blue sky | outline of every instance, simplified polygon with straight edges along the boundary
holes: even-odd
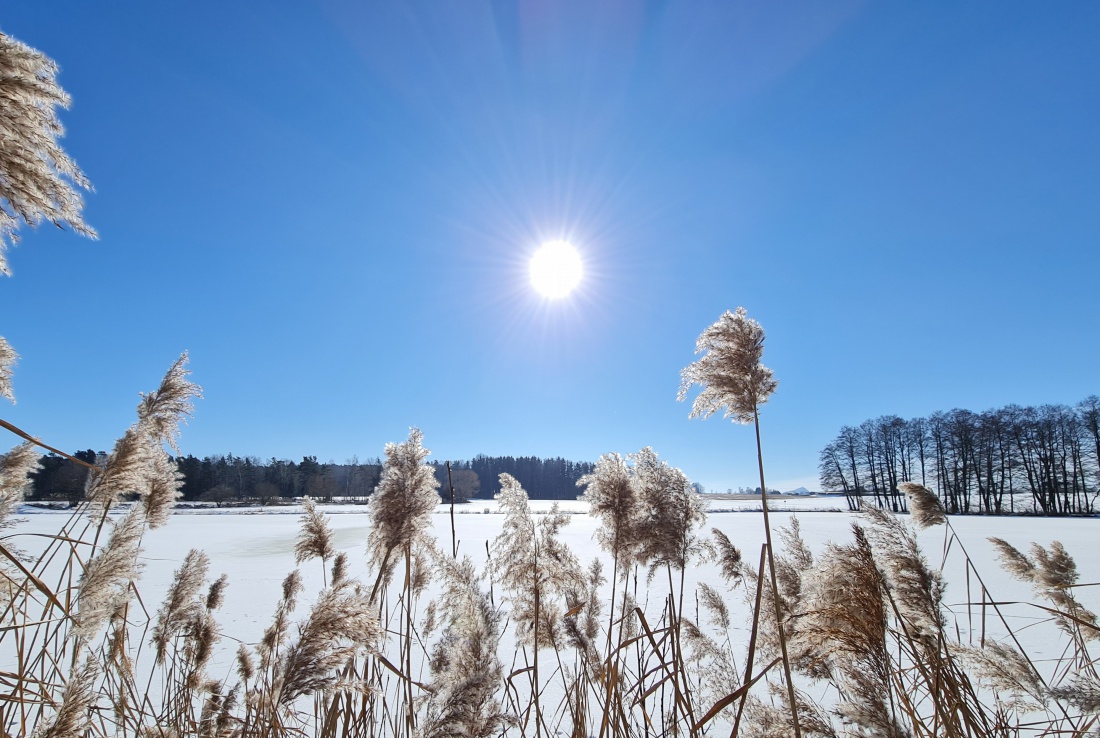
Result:
[[[55,58],[72,101],[64,144],[97,188],[87,196],[86,220],[102,234],[98,243],[42,226],[8,254],[14,277],[0,281],[0,330],[22,356],[13,382],[19,404],[0,408],[0,416],[64,449],[107,448],[131,421],[138,391],[151,389],[183,349],[205,394],[182,438],[183,451],[333,460],[373,457],[416,424],[437,459],[512,454],[591,459],[648,445],[711,490],[755,484],[753,432],[721,420],[691,421],[675,391],[698,334],[724,311],[742,304],[769,332],[765,358],[780,384],[761,417],[770,487],[816,486],[817,454],[842,426],[887,413],[910,417],[958,407],[980,410],[1007,404],[1073,403],[1100,390],[1096,240],[1100,224],[1100,6],[1094,3],[620,2],[517,0],[482,2],[44,2],[7,4],[0,29]],[[586,280],[568,300],[549,303],[529,289],[525,264],[539,242],[569,238],[585,256]]]

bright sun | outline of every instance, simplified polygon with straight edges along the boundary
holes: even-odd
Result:
[[[565,297],[579,284],[582,276],[582,261],[576,248],[564,241],[552,241],[542,245],[532,256],[529,267],[531,283],[537,291],[545,297],[553,299]]]

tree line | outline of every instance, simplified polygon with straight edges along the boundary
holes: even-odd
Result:
[[[917,482],[937,493],[947,512],[988,514],[1029,513],[1048,515],[1092,514],[1097,511],[1097,498],[1100,494],[1100,398],[1091,395],[1076,405],[1009,406],[983,412],[956,409],[908,420],[892,415],[867,420],[857,426],[844,426],[820,453],[819,473],[822,486],[826,491],[844,492],[852,509],[857,509],[864,497],[872,497],[876,503],[896,511],[904,511],[906,502],[897,489],[899,482]]]
[[[319,462],[316,456],[306,456],[300,461],[272,458],[265,461],[253,456],[236,456],[231,453],[200,458],[190,455],[174,458],[181,480],[182,500],[212,502],[218,505],[248,502],[267,504],[290,498],[306,496],[325,501],[337,499],[356,502],[366,501],[381,480],[382,462],[377,458],[360,461],[356,456],[342,464]],[[507,473],[520,480],[532,499],[575,499],[579,493],[575,482],[594,468],[592,463],[553,458],[478,455],[472,460],[431,462],[440,485],[439,492],[444,501],[449,501],[452,485],[457,503],[476,497],[491,498],[500,490],[499,474]],[[73,503],[83,499],[87,469],[61,456],[50,454],[42,457],[40,467],[32,476],[28,498],[38,500],[64,500]],[[106,454],[84,449],[72,455],[90,464],[104,461]]]

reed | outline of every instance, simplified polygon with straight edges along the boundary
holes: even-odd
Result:
[[[164,523],[178,483],[160,459],[197,391],[178,362],[157,391],[141,399],[137,420],[88,484],[88,498],[33,559],[16,551],[11,517],[36,458],[32,442],[19,445],[0,460],[1,649],[16,656],[14,669],[0,669],[0,726],[6,734],[53,736],[527,736],[786,736],[798,729],[805,736],[964,736],[1085,735],[1097,729],[1100,692],[1093,651],[1100,632],[1096,615],[1080,601],[1078,565],[1058,542],[1022,550],[995,540],[1004,567],[1034,588],[1037,600],[1025,606],[1044,614],[1065,645],[1063,656],[1046,662],[1029,657],[960,539],[930,491],[909,485],[911,517],[869,508],[853,526],[850,541],[831,543],[815,555],[804,542],[796,519],[776,531],[778,547],[747,563],[736,543],[719,530],[703,534],[703,504],[685,476],[648,449],[626,456],[607,454],[584,484],[604,555],[584,565],[562,540],[566,514],[533,515],[520,482],[502,477],[504,523],[482,570],[426,533],[439,500],[420,432],[386,448],[387,468],[372,504],[367,560],[356,562],[338,550],[322,507],[307,499],[294,551],[299,566],[320,566],[325,585],[308,594],[298,569],[288,574],[270,623],[253,643],[237,644],[235,672],[215,679],[209,672],[210,656],[222,646],[216,615],[230,585],[199,550],[184,557],[158,610],[149,613],[140,592],[140,553],[145,527]],[[919,545],[917,529],[944,530],[944,555],[962,556],[976,594],[963,615],[945,605],[943,576]],[[694,565],[711,566],[720,579],[688,589],[684,571]],[[991,630],[996,618],[1003,640],[960,636]],[[748,631],[747,651],[735,645],[739,626]],[[786,646],[792,680],[780,669]]]

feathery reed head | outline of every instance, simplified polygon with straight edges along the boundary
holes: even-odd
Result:
[[[167,523],[173,505],[182,494],[183,476],[175,462],[161,449],[153,449],[145,469],[142,492],[141,503],[145,509],[149,527],[155,529]]]
[[[898,485],[898,490],[907,495],[912,522],[919,528],[922,529],[946,523],[946,515],[942,504],[937,496],[922,485],[912,482],[903,482]]]
[[[6,398],[14,404],[15,398],[11,383],[14,365],[18,359],[18,355],[4,338],[0,335],[0,397]],[[3,256],[0,252],[0,272],[3,266],[2,262]]]
[[[149,394],[143,394],[137,410],[138,419],[117,442],[99,474],[89,475],[85,496],[97,507],[109,508],[115,505],[123,493],[137,493],[141,495],[149,526],[153,529],[166,523],[172,505],[179,496],[182,478],[177,466],[168,457],[163,447],[166,442],[175,451],[179,425],[192,410],[192,399],[200,396],[200,388],[187,380],[187,355],[185,352],[168,371],[157,390]]]
[[[707,559],[717,561],[722,577],[729,583],[736,584],[743,579],[745,572],[745,565],[742,558],[742,552],[733,544],[725,533],[717,528],[711,528],[712,538],[706,542],[704,550]]]
[[[630,475],[641,507],[637,515],[637,542],[636,555],[638,563],[649,564],[651,576],[658,567],[669,565],[680,570],[685,569],[689,557],[698,548],[694,530],[706,520],[705,504],[684,473],[659,458],[652,448],[647,447],[629,457],[631,462]]]
[[[337,585],[346,579],[348,575],[348,555],[344,552],[338,552],[335,557],[332,567],[331,578],[333,586]]]
[[[900,616],[905,622],[909,632],[915,638],[932,638],[939,635],[944,625],[944,616],[941,608],[944,586],[941,573],[930,568],[921,551],[912,529],[906,526],[892,513],[874,506],[866,506],[861,514],[872,523],[866,533],[872,545],[875,560],[892,594]]]
[[[1016,578],[1031,583],[1036,593],[1046,597],[1058,608],[1056,619],[1061,629],[1069,634],[1078,634],[1085,640],[1100,639],[1100,622],[1095,613],[1083,606],[1074,594],[1074,587],[1079,576],[1076,563],[1059,541],[1053,541],[1048,550],[1036,543],[1031,544],[1031,558],[1025,555],[1002,539],[990,537],[1003,567]]]
[[[581,500],[589,503],[591,515],[601,520],[601,526],[595,535],[603,548],[611,553],[617,561],[623,556],[632,557],[638,542],[638,514],[639,508],[637,494],[626,459],[617,453],[611,452],[600,456],[593,472],[578,479],[577,485],[586,488]]]
[[[499,614],[487,595],[478,585],[479,577],[469,557],[458,560],[439,554],[434,559],[445,590],[441,601],[445,623],[444,632],[431,653],[429,663],[433,677],[432,694],[426,707],[426,719],[422,734],[426,737],[462,736],[486,738],[499,734],[499,729],[506,718],[496,693],[502,678],[503,671],[496,649],[500,636]]]
[[[38,468],[39,456],[33,444],[26,442],[15,447],[6,454],[0,457],[0,530],[8,526],[7,518],[22,500],[24,490],[29,482],[28,477]]]
[[[556,505],[536,524],[530,515],[526,493],[515,479],[506,474],[500,474],[501,490],[497,497],[506,513],[501,532],[493,542],[491,570],[505,592],[512,607],[511,618],[515,624],[517,639],[523,642],[531,642],[537,630],[537,647],[553,646],[559,636],[561,611],[554,600],[583,586],[585,579],[575,555],[558,537],[561,528],[569,522],[569,517],[561,513]]]
[[[712,619],[712,624],[724,631],[730,627],[730,614],[722,596],[712,587],[704,582],[700,582],[699,589],[700,600]]]
[[[142,508],[136,507],[116,522],[106,545],[86,563],[76,600],[77,610],[73,616],[74,624],[72,632],[74,636],[90,640],[116,611],[130,600],[131,594],[130,582],[139,576],[141,566],[138,559],[140,543],[145,527],[145,517]]]
[[[1085,713],[1093,715],[1100,714],[1100,683],[1095,676],[1087,674],[1079,674],[1071,679],[1069,684],[1060,686],[1050,690],[1052,696],[1073,705]]]
[[[16,231],[24,224],[35,226],[45,220],[61,227],[64,223],[81,235],[96,239],[96,232],[83,221],[83,201],[76,188],[91,189],[90,183],[57,141],[65,133],[57,114],[59,108],[67,108],[71,100],[57,82],[58,67],[51,58],[0,32],[0,120],[5,121],[4,144],[0,149],[0,198],[5,204],[0,210],[0,274],[10,275],[4,255],[5,248],[17,240]]]
[[[208,610],[215,610],[219,608],[223,602],[225,589],[228,583],[227,575],[223,574],[212,583],[208,590],[205,601],[205,608]]]
[[[988,639],[981,647],[957,646],[958,652],[970,669],[970,674],[1001,694],[1012,695],[1014,706],[1026,710],[1036,710],[1046,705],[1048,691],[1034,667],[1024,654],[1013,647]]]
[[[303,590],[303,586],[300,573],[296,568],[286,576],[282,584],[282,597],[276,608],[275,614],[272,622],[265,631],[258,647],[258,651],[261,658],[261,669],[266,669],[271,665],[280,647],[286,639],[290,623],[290,617],[297,605],[297,597]]]
[[[301,563],[311,558],[319,558],[327,564],[327,560],[335,555],[335,549],[332,531],[325,516],[317,510],[316,503],[308,497],[302,502],[305,510],[301,520],[301,527],[295,546],[295,555],[296,563]]]
[[[1048,551],[1038,544],[1034,542],[1031,547],[1032,558],[1036,563],[1036,582],[1042,587],[1053,590],[1065,590],[1074,586],[1079,578],[1079,574],[1074,560],[1059,541],[1052,541]]]
[[[93,705],[97,696],[95,682],[99,674],[98,666],[89,655],[80,668],[70,675],[56,712],[45,724],[39,726],[36,736],[43,738],[83,738],[91,721]]]
[[[441,499],[435,490],[440,486],[432,466],[423,463],[431,452],[422,446],[423,434],[418,428],[412,428],[406,443],[387,443],[381,479],[368,505],[372,526],[367,540],[372,562],[381,567],[387,578],[394,564],[391,558],[392,552],[423,537],[430,524],[430,516]]]
[[[678,400],[685,400],[693,385],[698,384],[703,388],[693,402],[690,417],[706,418],[723,409],[724,416],[738,423],[752,423],[758,406],[766,402],[777,386],[772,371],[761,363],[765,334],[759,323],[749,317],[742,306],[733,313],[727,311],[698,337],[695,353],[704,355],[682,370]]]
[[[241,643],[238,647],[236,658],[237,669],[237,673],[242,682],[248,683],[255,674],[255,665],[249,649],[245,644]]]
[[[137,425],[133,425],[116,442],[98,474],[92,473],[87,477],[85,495],[95,508],[109,509],[117,504],[121,495],[143,489],[154,451],[148,437],[141,433]]]
[[[994,546],[1002,567],[1012,575],[1018,579],[1029,582],[1035,581],[1035,565],[1027,556],[1001,538],[995,537],[987,538]]]
[[[203,608],[197,594],[205,584],[210,558],[204,553],[193,548],[186,556],[181,566],[176,571],[164,603],[158,613],[152,632],[152,641],[156,648],[157,662],[162,662],[167,652],[168,643],[186,626],[195,620]]]
[[[193,400],[202,398],[201,388],[187,379],[191,372],[187,369],[188,355],[185,351],[169,369],[157,390],[147,394],[142,393],[138,408],[138,423],[143,433],[158,445],[164,443],[178,453],[177,441],[180,424],[193,414]]]
[[[354,654],[376,642],[382,631],[370,601],[358,587],[347,583],[324,591],[312,609],[305,623],[300,626],[298,640],[289,646],[277,668],[282,687],[279,698],[281,704],[290,705],[301,695],[329,688],[338,681],[337,667],[343,666]]]

